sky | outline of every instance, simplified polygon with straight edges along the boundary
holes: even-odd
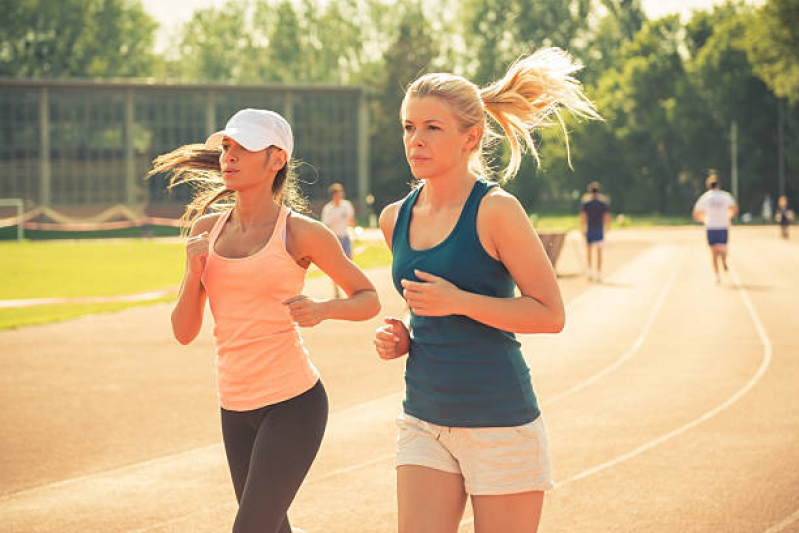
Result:
[[[197,9],[224,5],[225,0],[142,0],[144,7],[161,25],[157,39],[156,49],[163,52],[167,45],[169,35],[183,22],[189,20],[193,12]],[[687,15],[693,9],[706,9],[723,2],[723,0],[641,0],[648,17],[655,19],[673,13],[679,13]],[[755,4],[761,4],[764,0],[749,0]]]

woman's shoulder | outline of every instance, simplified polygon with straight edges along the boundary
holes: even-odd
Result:
[[[193,221],[190,232],[191,236],[206,232],[211,232],[218,219],[223,216],[226,212],[215,212],[213,213],[205,214]]]
[[[310,216],[293,210],[289,210],[286,223],[287,227],[287,232],[291,234],[292,238],[297,238],[301,239],[308,238],[312,238],[332,231],[323,223]]]
[[[489,217],[503,217],[511,214],[516,211],[520,211],[524,212],[521,202],[512,194],[503,189],[501,186],[496,185],[491,187],[485,194],[480,203],[480,210],[481,214],[489,215]]]

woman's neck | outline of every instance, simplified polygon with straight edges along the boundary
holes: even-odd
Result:
[[[423,202],[428,205],[434,210],[448,207],[455,204],[462,205],[470,193],[477,178],[466,170],[455,173],[438,176],[432,179],[426,180],[423,190]]]
[[[258,186],[258,188],[237,192],[234,209],[232,215],[235,222],[245,231],[251,227],[264,225],[275,220],[280,209],[279,205],[275,203],[271,191]]]

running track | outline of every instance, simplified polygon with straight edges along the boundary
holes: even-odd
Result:
[[[734,229],[731,272],[720,286],[713,283],[700,229],[675,230],[624,231],[612,234],[607,251],[610,274],[603,285],[590,287],[583,279],[566,275],[560,281],[568,303],[567,329],[558,336],[524,336],[523,342],[550,435],[557,486],[547,497],[541,532],[799,532],[799,321],[795,312],[799,291],[799,242],[781,242],[773,229]],[[59,531],[228,532],[235,505],[224,459],[214,398],[210,330],[207,326],[198,342],[184,349],[171,340],[168,325],[169,306],[157,305],[61,323],[0,333],[0,398],[4,407],[0,437],[0,525],[7,532]],[[290,512],[294,524],[313,532],[390,532],[396,530],[393,459],[395,425],[402,389],[402,363],[379,361],[369,343],[377,320],[366,324],[330,323],[306,332],[306,341],[331,396],[331,416],[322,451]],[[402,307],[382,269],[372,272],[388,313],[399,313]],[[331,288],[322,278],[309,282],[307,293],[325,295]],[[563,268],[575,270],[579,263],[569,247]],[[468,508],[461,531],[472,531]]]

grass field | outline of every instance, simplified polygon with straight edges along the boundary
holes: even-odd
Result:
[[[79,241],[0,243],[0,280],[0,300],[35,298],[106,296],[130,294],[173,287],[180,283],[184,266],[184,244],[172,241],[128,239],[108,242],[83,242]],[[135,305],[171,300],[166,298],[142,303],[93,303],[45,305],[22,308],[0,309],[0,330],[67,319],[89,314],[114,311]],[[356,262],[363,268],[385,265],[390,262],[390,255],[381,242],[357,246]],[[311,271],[308,276],[322,276],[320,271]]]
[[[66,240],[48,241],[0,242],[0,280],[0,300],[33,298],[109,296],[130,294],[173,287],[180,283],[184,266],[184,244],[174,240],[122,238],[105,241]],[[27,325],[46,323],[90,314],[114,311],[137,305],[170,300],[166,299],[135,303],[92,303],[45,305],[24,308],[0,309],[0,330]],[[390,264],[390,254],[382,242],[367,242],[356,245],[356,262],[362,269]],[[579,217],[575,215],[533,215],[529,217],[539,232],[579,230]],[[640,227],[691,224],[689,217],[628,216],[614,220],[614,228]],[[322,272],[312,268],[308,277],[323,276]],[[123,231],[120,236],[133,236],[137,234]]]

